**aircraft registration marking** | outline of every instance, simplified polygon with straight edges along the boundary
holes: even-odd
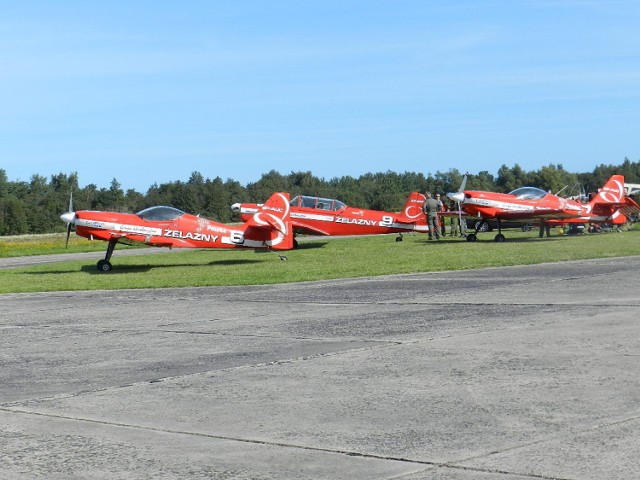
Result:
[[[162,236],[162,230],[158,228],[135,225],[121,224],[109,222],[103,222],[94,220],[76,219],[75,224],[83,227],[107,230],[111,230],[126,233],[145,235],[158,236]]]
[[[220,236],[195,232],[187,232],[185,233],[179,230],[165,229],[162,236],[166,237],[175,238],[213,243],[217,242]]]
[[[370,226],[374,226],[378,224],[377,220],[372,220],[357,218],[353,218],[339,217],[335,219],[335,223],[353,224],[357,225]]]

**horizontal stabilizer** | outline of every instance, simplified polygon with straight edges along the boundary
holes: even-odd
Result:
[[[273,194],[246,223],[245,238],[249,239],[253,237],[263,238],[265,246],[278,250],[287,250],[293,248],[293,231],[290,219],[290,197],[288,193],[282,192],[278,192]]]

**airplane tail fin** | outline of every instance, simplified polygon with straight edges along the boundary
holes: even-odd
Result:
[[[626,204],[624,185],[624,176],[620,175],[613,175],[605,184],[594,196],[589,203],[592,213],[598,215],[611,215]]]
[[[618,225],[623,224],[631,217],[640,213],[640,206],[632,199],[625,195],[624,182],[624,176],[620,175],[613,175],[606,183],[603,188],[601,188],[590,202],[591,212],[595,215],[608,217],[607,221]]]
[[[293,230],[290,218],[290,197],[288,193],[278,192],[273,194],[245,224],[247,228],[245,232],[245,236],[254,236],[261,239],[267,247],[277,250],[288,250],[294,247]]]
[[[396,221],[404,223],[416,223],[422,220],[425,221],[425,216],[423,212],[423,205],[426,199],[424,195],[418,192],[411,192],[402,210],[401,215],[396,218]]]

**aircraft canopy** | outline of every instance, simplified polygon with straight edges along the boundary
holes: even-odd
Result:
[[[141,211],[136,214],[143,219],[149,221],[169,221],[174,220],[179,217],[185,214],[185,212],[175,208],[167,206],[153,206],[155,207],[150,207]]]
[[[291,206],[324,210],[333,211],[337,211],[347,206],[343,202],[333,199],[323,198],[310,196],[298,195],[289,202]]]
[[[543,198],[547,193],[547,192],[541,189],[534,187],[521,187],[510,192],[511,195],[515,195],[518,199],[525,200],[535,200]]]

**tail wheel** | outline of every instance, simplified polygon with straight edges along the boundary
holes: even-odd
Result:
[[[112,270],[112,265],[109,261],[103,260],[101,260],[97,262],[97,269],[102,272],[108,272]]]

